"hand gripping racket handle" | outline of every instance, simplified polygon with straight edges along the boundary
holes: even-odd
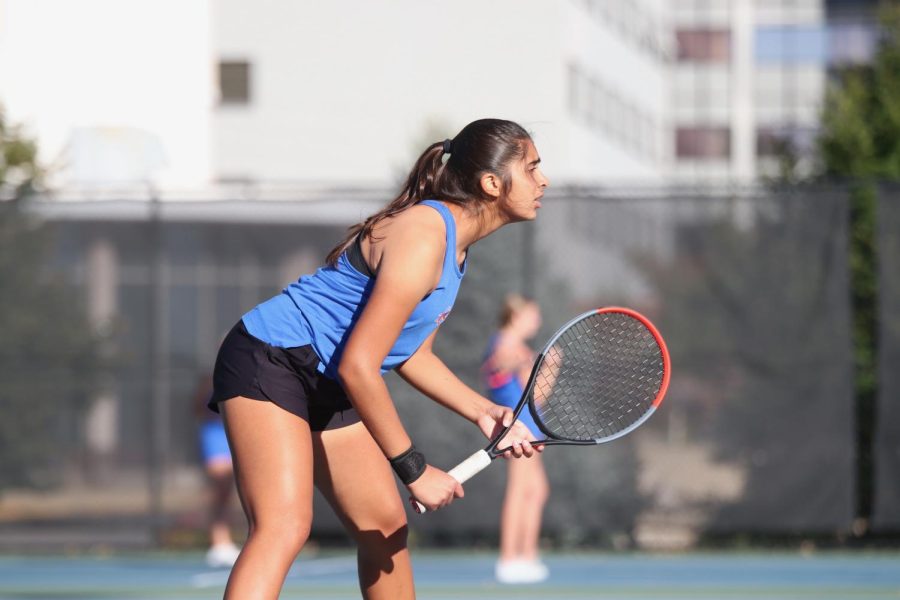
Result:
[[[465,482],[473,476],[488,466],[492,460],[490,455],[484,450],[479,450],[452,469],[448,473],[461,484]],[[427,508],[423,505],[413,498],[410,498],[411,503],[416,512],[420,514],[427,512]]]

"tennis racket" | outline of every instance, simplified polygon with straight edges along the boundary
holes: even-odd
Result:
[[[607,307],[584,313],[568,322],[555,333],[537,357],[522,396],[514,412],[513,423],[523,410],[528,410],[545,438],[530,443],[546,445],[597,445],[613,441],[631,432],[647,420],[661,403],[667,390],[670,377],[670,359],[664,340],[649,320],[634,310],[617,307]],[[511,448],[497,448],[513,424],[499,433],[483,450],[478,451],[448,472],[462,484]],[[425,506],[410,497],[413,508],[420,513],[425,512]]]

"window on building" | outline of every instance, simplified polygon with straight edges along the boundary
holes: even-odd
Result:
[[[219,65],[219,100],[222,105],[238,105],[249,104],[251,96],[250,82],[251,66],[249,62],[243,61],[221,61]]]
[[[799,157],[810,155],[814,150],[817,132],[813,127],[797,125],[789,126],[766,126],[758,128],[756,134],[756,154],[760,157],[773,157],[788,154],[792,154]]]
[[[677,127],[676,132],[676,156],[680,159],[724,159],[730,157],[730,131],[728,127],[696,126],[694,127]]]
[[[874,23],[835,23],[829,27],[828,44],[829,65],[865,64],[870,62],[876,51],[879,33],[878,29]]]
[[[726,30],[702,29],[692,29],[676,31],[677,57],[680,62],[697,62],[724,63],[729,61],[731,56],[731,40],[730,31]]]
[[[603,100],[606,96],[606,91],[601,83],[596,79],[591,82],[591,103],[590,110],[588,114],[588,121],[592,127],[603,129],[606,125],[606,113],[605,115],[606,104]]]
[[[568,70],[568,102],[570,112],[574,115],[578,115],[581,109],[582,94],[581,90],[583,83],[580,71],[577,65],[570,63]]]
[[[785,63],[802,63],[825,64],[827,56],[828,42],[827,32],[823,27],[816,25],[777,25],[758,27],[755,32],[754,49],[756,62],[760,64]]]
[[[772,128],[759,128],[756,133],[756,155],[762,157],[768,157],[775,156],[781,153],[785,146],[786,139],[776,130]]]

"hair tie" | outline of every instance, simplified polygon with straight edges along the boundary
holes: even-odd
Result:
[[[443,145],[442,149],[444,154],[450,154],[452,150],[452,140],[448,139],[443,140]]]

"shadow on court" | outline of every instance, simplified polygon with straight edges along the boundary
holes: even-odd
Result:
[[[493,581],[493,554],[417,552],[414,556],[418,595],[422,600],[543,598],[548,599],[579,598],[650,600],[697,598],[721,599],[900,599],[900,553],[827,553],[804,556],[793,554],[652,555],[562,554],[545,557],[552,574],[547,582],[529,586],[502,586]],[[90,598],[173,599],[221,598],[228,571],[207,569],[199,554],[167,555],[90,557],[0,557],[0,599],[86,599]],[[318,598],[335,600],[358,598],[355,555],[344,553],[299,560],[288,575],[282,598]]]

